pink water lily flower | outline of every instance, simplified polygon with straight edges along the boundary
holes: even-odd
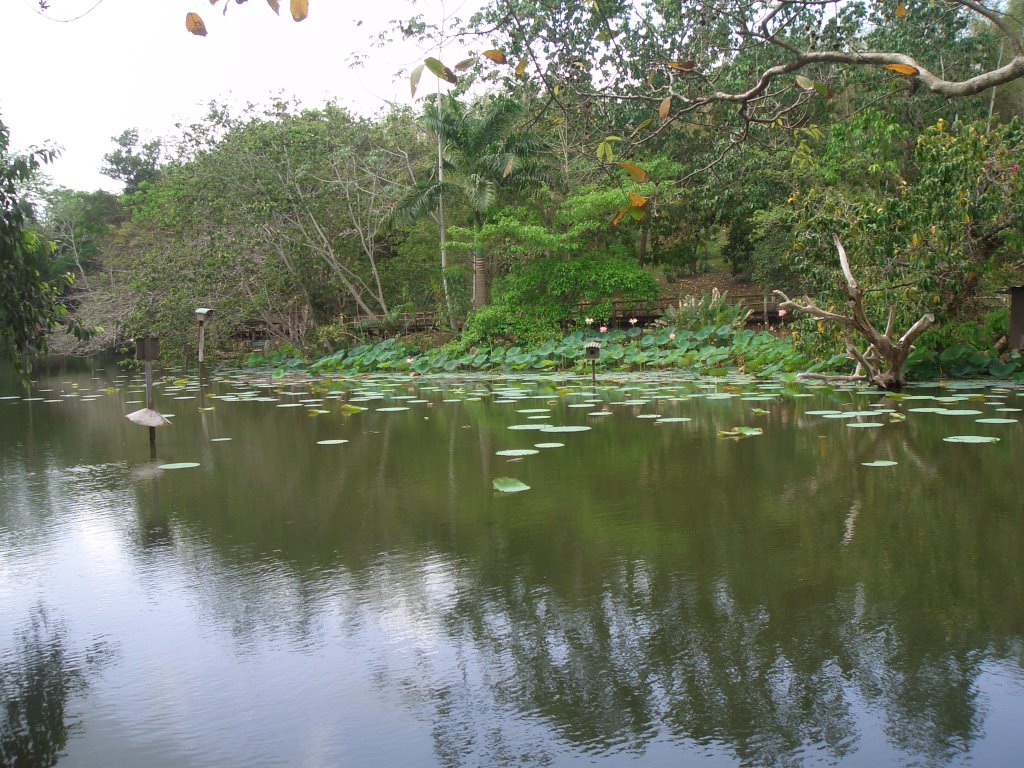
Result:
[[[675,340],[675,339],[677,335],[675,332],[671,332],[668,337],[670,341],[671,340]]]
[[[599,327],[599,332],[601,333],[605,333],[608,331],[608,327],[604,325],[603,325]]]

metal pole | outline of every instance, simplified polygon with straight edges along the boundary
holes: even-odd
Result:
[[[200,367],[204,360],[205,321],[200,320],[199,342],[198,353],[198,359]]]
[[[596,391],[596,360],[591,360],[592,366],[592,385]]]

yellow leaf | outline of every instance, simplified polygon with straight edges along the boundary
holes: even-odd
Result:
[[[677,71],[686,72],[691,71],[694,67],[696,63],[692,60],[688,60],[683,62],[673,61],[668,62],[667,66]]]
[[[921,239],[919,234],[915,232],[912,237],[912,247],[916,247],[920,245]]]
[[[901,1],[897,6],[895,13],[896,19],[904,19],[907,15],[907,10],[905,5]]]
[[[649,204],[650,198],[645,196],[643,196],[630,192],[628,198],[631,206],[642,211]]]
[[[611,227],[614,228],[622,221],[625,216],[627,211],[627,207],[621,207],[616,213],[611,223]]]
[[[493,49],[482,52],[484,57],[497,64],[506,64],[507,60],[505,55],[502,51]]]
[[[267,0],[267,2],[270,7],[275,13],[279,15],[279,0]]]
[[[633,180],[639,183],[644,183],[649,180],[649,176],[645,170],[634,164],[626,162],[618,163],[619,167],[628,173]]]
[[[186,16],[186,30],[194,35],[201,36],[207,36],[207,31],[205,25],[202,19],[197,13],[189,12]]]
[[[424,64],[419,64],[412,72],[410,76],[410,85],[411,97],[414,97],[424,68]]]
[[[664,120],[668,117],[670,111],[672,98],[670,96],[663,99],[660,104],[658,112],[661,119]]]
[[[510,157],[504,169],[502,174],[502,178],[507,178],[511,174],[513,167],[514,161],[514,157]]]
[[[304,20],[308,15],[308,0],[290,0],[290,8],[293,19],[297,22]]]
[[[527,66],[527,59],[521,59],[518,63],[515,69],[515,76],[520,77],[525,73]]]
[[[796,75],[795,78],[796,83],[801,89],[806,90],[814,90],[814,83],[808,78],[804,76],[800,75]]]
[[[897,74],[913,77],[919,75],[919,70],[913,66],[902,64],[888,64],[883,66],[884,69],[891,71]]]

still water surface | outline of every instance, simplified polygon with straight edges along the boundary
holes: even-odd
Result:
[[[369,378],[315,383],[214,375],[200,398],[193,380],[171,371],[157,389],[157,408],[173,415],[151,461],[146,431],[122,419],[143,397],[140,377],[109,365],[71,360],[40,369],[28,401],[10,379],[0,385],[0,716],[0,764],[80,766],[664,766],[669,765],[1018,766],[1024,751],[1024,436],[1017,420],[1024,405],[1024,388],[983,384],[910,390],[915,399],[893,401],[873,393],[666,375],[599,380],[557,378],[451,379]],[[502,475],[520,479],[530,491],[498,494],[491,482]],[[716,434],[743,425],[763,428],[763,435],[733,441]],[[966,445],[942,440],[955,434],[1000,437],[999,442]],[[552,432],[510,426],[589,425],[590,431]],[[497,452],[559,442],[520,459]],[[175,462],[199,462],[193,469],[158,469]]]

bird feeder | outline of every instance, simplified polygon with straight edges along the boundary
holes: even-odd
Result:
[[[600,357],[600,343],[597,341],[587,341],[584,347],[584,359],[595,361]]]
[[[195,316],[199,324],[199,335],[198,360],[200,364],[204,361],[205,324],[208,320],[212,319],[214,312],[211,308],[200,307],[195,310]]]
[[[136,356],[139,361],[150,361],[158,359],[160,354],[159,337],[145,335],[136,338]]]

